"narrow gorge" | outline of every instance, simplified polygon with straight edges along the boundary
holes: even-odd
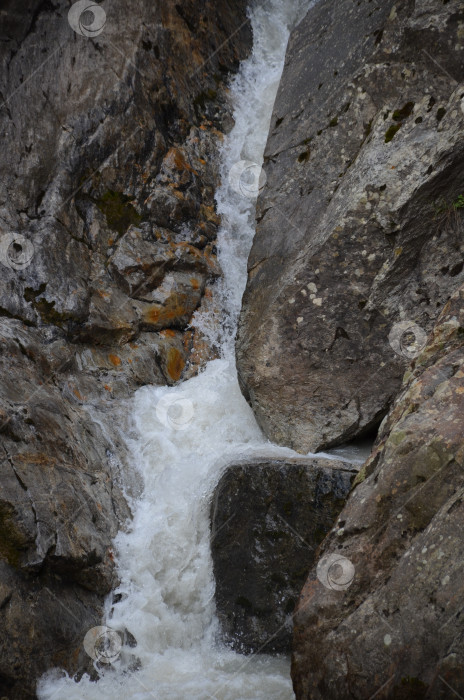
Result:
[[[0,700],[185,700],[296,700],[445,699],[464,696],[463,576],[464,404],[464,10],[461,0],[188,0],[175,3],[26,0],[21,6],[6,0],[1,5],[1,78],[0,327],[2,378],[0,385]]]

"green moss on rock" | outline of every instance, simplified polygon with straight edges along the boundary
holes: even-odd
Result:
[[[131,203],[134,198],[119,192],[108,190],[101,198],[95,201],[96,205],[105,216],[108,225],[110,229],[122,235],[126,232],[130,225],[139,226],[142,220],[141,216],[135,209]]]
[[[393,125],[389,127],[385,134],[385,143],[387,143],[391,142],[400,128],[401,128],[402,124],[401,123],[399,124]]]

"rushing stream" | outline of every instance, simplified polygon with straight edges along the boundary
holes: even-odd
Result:
[[[209,499],[225,465],[235,457],[254,454],[296,455],[289,450],[272,446],[262,435],[237,385],[233,346],[236,323],[246,279],[246,263],[254,232],[254,199],[240,194],[230,183],[231,168],[242,160],[261,164],[274,100],[284,60],[289,31],[307,8],[310,0],[270,0],[252,12],[254,43],[253,55],[243,64],[231,87],[235,124],[222,149],[222,185],[217,193],[218,210],[223,222],[218,241],[218,253],[225,276],[216,290],[221,317],[227,321],[222,325],[207,314],[197,316],[194,323],[221,348],[221,359],[210,362],[201,374],[176,387],[143,387],[134,396],[133,413],[137,438],[130,441],[135,466],[143,481],[143,495],[131,503],[134,518],[129,532],[119,534],[115,541],[120,585],[116,592],[118,603],[110,595],[103,624],[137,641],[135,645],[124,644],[120,651],[116,647],[113,663],[99,666],[100,679],[93,683],[86,675],[78,682],[51,674],[41,680],[38,693],[41,700],[136,700],[207,700],[281,700],[293,698],[287,658],[262,655],[245,657],[220,646],[214,607],[214,584],[209,542]]]

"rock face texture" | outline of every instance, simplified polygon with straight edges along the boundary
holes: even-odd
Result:
[[[429,333],[443,305],[464,278],[464,242],[454,204],[464,188],[464,122],[462,77],[464,73],[463,7],[460,0],[403,2],[388,0],[320,0],[291,35],[265,155],[266,184],[258,201],[258,228],[249,262],[249,273],[237,343],[237,358],[241,386],[263,430],[271,439],[303,452],[335,445],[375,430],[389,409],[411,357],[401,324],[416,323],[421,329],[416,345],[422,346],[422,335]]]
[[[328,459],[258,460],[228,466],[214,493],[211,512],[211,531],[212,553],[216,587],[215,593],[217,612],[220,621],[223,640],[237,650],[243,652],[285,652],[291,650],[292,614],[302,586],[313,563],[316,548],[331,528],[341,509],[357,471],[351,464]]]
[[[405,376],[401,391],[393,409],[382,425],[376,448],[357,478],[357,484],[332,532],[322,545],[319,555],[332,554],[350,561],[354,568],[354,576],[349,587],[339,589],[321,584],[314,569],[305,584],[295,617],[293,679],[297,698],[334,699],[379,697],[400,698],[453,698],[464,694],[464,639],[462,621],[464,587],[462,574],[464,510],[464,445],[462,428],[464,407],[464,287],[460,287],[446,305],[434,328],[427,345]]]
[[[0,182],[0,334],[2,381],[0,392],[0,695],[10,699],[34,697],[35,678],[52,665],[66,668],[73,673],[86,667],[81,641],[89,628],[100,622],[102,600],[114,583],[111,540],[130,514],[121,490],[120,464],[128,461],[119,435],[119,402],[145,383],[174,383],[197,366],[209,352],[187,327],[195,310],[209,301],[211,283],[218,273],[214,244],[218,223],[213,196],[217,181],[217,148],[231,121],[224,81],[249,51],[252,35],[245,14],[246,2],[173,3],[130,2],[102,5],[96,13],[67,18],[71,3],[30,0],[22,4],[2,3],[0,127],[3,145]]]

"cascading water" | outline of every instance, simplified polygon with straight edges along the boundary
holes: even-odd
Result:
[[[238,387],[233,348],[237,320],[246,279],[246,263],[254,232],[254,199],[242,196],[230,186],[229,175],[236,162],[246,160],[261,164],[274,100],[282,70],[289,31],[311,3],[307,0],[270,0],[251,11],[254,41],[253,55],[243,64],[231,87],[235,124],[222,149],[222,184],[217,193],[218,210],[223,222],[218,241],[218,253],[224,276],[216,290],[216,306],[224,323],[208,313],[198,315],[194,323],[221,350],[221,359],[213,361],[197,376],[176,387],[144,387],[136,393],[133,404],[134,421],[138,437],[128,441],[143,482],[143,494],[131,503],[134,516],[129,532],[119,534],[116,540],[118,571],[121,582],[116,592],[118,603],[108,600],[105,621],[106,626],[136,640],[136,647],[124,645],[112,664],[103,670],[97,683],[84,676],[80,681],[48,675],[39,684],[39,700],[107,700],[111,699],[206,700],[273,700],[293,698],[288,659],[261,655],[246,657],[235,653],[217,643],[217,623],[214,612],[214,584],[210,554],[209,500],[224,466],[239,455],[268,454],[296,456],[292,451],[273,446],[264,439]]]

